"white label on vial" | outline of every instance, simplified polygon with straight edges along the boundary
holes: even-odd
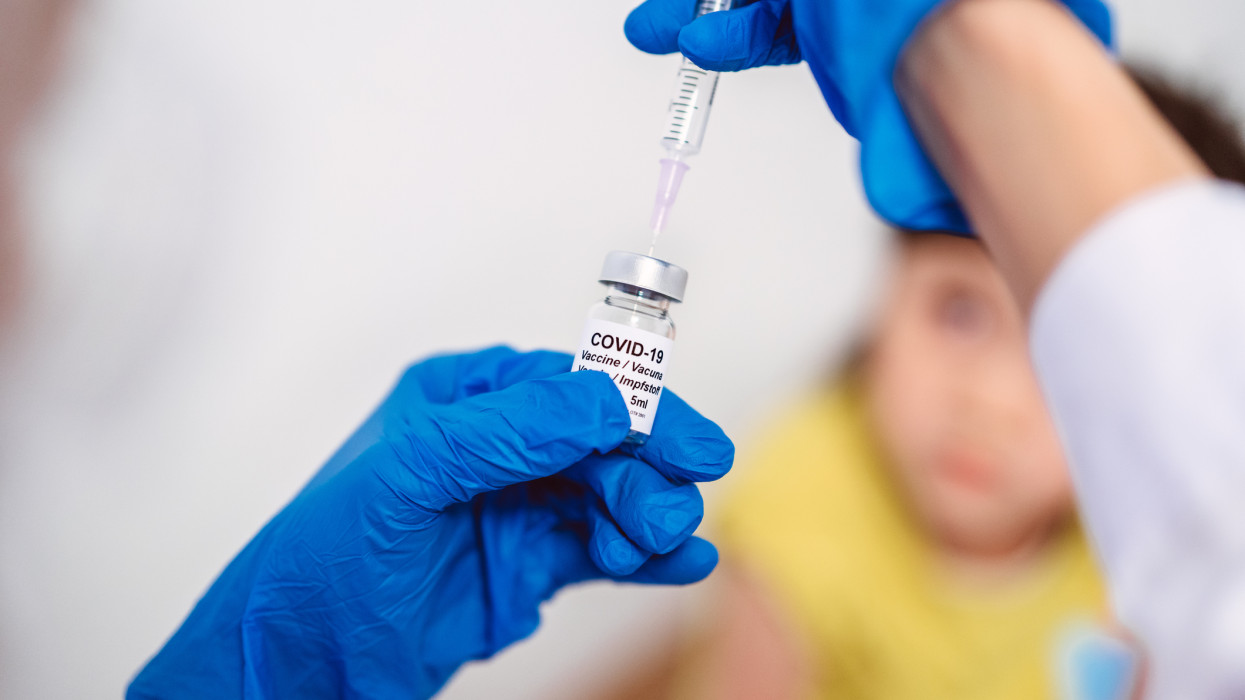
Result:
[[[673,340],[658,334],[609,321],[590,319],[587,323],[571,371],[592,370],[605,372],[610,375],[622,394],[631,414],[631,429],[644,434],[650,434],[674,346]]]

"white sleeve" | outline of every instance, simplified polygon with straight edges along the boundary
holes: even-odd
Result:
[[[1106,574],[1113,605],[1122,622],[1141,639],[1149,656],[1148,698],[1245,698],[1245,188],[1208,180],[1173,185],[1136,199],[1100,222],[1066,257],[1042,291],[1033,313],[1031,336],[1035,364],[1066,446],[1083,515]]]

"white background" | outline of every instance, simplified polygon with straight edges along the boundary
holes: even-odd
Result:
[[[63,70],[22,161],[31,281],[23,317],[7,332],[0,383],[0,698],[111,698],[175,627],[217,572],[370,410],[406,363],[434,351],[491,344],[572,349],[588,306],[601,295],[594,278],[606,250],[647,246],[645,228],[657,173],[657,136],[677,60],[638,54],[621,37],[628,0],[437,3],[406,0],[101,0],[84,5],[71,30]],[[694,163],[658,255],[691,270],[687,302],[677,309],[679,363],[669,383],[744,444],[759,417],[825,374],[861,318],[884,269],[885,237],[860,200],[852,143],[837,129],[803,66],[724,77],[703,154]],[[464,668],[444,697],[573,698],[659,645],[705,587],[670,591],[597,585],[566,592],[549,608],[540,634],[488,663]],[[1225,90],[1236,106],[1245,108],[1245,6],[1235,0],[1132,0],[1116,4],[1124,54],[1146,56]]]

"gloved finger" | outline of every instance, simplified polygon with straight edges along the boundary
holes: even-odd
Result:
[[[637,547],[620,529],[606,511],[603,504],[597,503],[588,512],[589,539],[588,546],[589,554],[595,564],[606,574],[617,576],[628,575],[635,572],[652,554]]]
[[[682,29],[678,37],[678,49],[702,69],[718,71],[737,71],[765,65],[781,65],[800,62],[801,56],[796,40],[788,0],[759,0],[752,4],[733,10],[710,13],[695,20]]]
[[[703,500],[694,483],[675,484],[648,464],[638,459],[615,453],[590,456],[567,471],[565,476],[585,484],[600,498],[613,521],[630,540],[648,552],[668,553],[688,538],[704,518]],[[611,573],[619,573],[618,569],[610,567]]]
[[[694,482],[713,481],[725,475],[733,464],[734,444],[716,424],[705,418],[674,393],[663,390],[651,434],[645,444],[637,447],[625,446],[624,450],[653,466],[659,472],[676,484]]]
[[[481,511],[479,527],[485,539],[493,544],[488,550],[501,557],[492,568],[498,571],[513,568],[513,558],[520,549],[525,560],[538,564],[535,568],[550,570],[557,586],[570,581],[591,578],[628,576],[634,572],[653,555],[631,541],[609,514],[603,501],[582,483],[564,473],[532,484],[525,489],[507,489],[489,494],[475,502],[487,504]],[[538,538],[522,541],[514,541],[515,532],[540,533]],[[516,528],[509,519],[522,516],[528,520],[524,527]],[[567,535],[573,536],[573,544],[568,545]]]
[[[387,417],[400,416],[405,412],[428,403],[441,404],[506,387],[527,379],[550,376],[566,371],[572,362],[568,354],[546,351],[520,353],[508,347],[497,346],[473,353],[441,355],[429,358],[408,368],[388,397],[321,468],[304,489],[310,488],[329,479],[382,437]]]
[[[692,537],[670,553],[651,556],[635,573],[621,576],[606,574],[593,562],[582,542],[567,532],[555,532],[548,535],[541,544],[544,559],[551,566],[541,572],[545,576],[542,600],[546,599],[562,587],[580,582],[605,578],[621,582],[664,585],[680,585],[694,583],[707,577],[717,565],[718,555],[716,547],[704,539]]]
[[[679,51],[678,40],[680,30],[694,19],[695,14],[696,0],[646,0],[629,14],[624,24],[624,32],[628,40],[639,50],[654,54],[667,54]]]
[[[670,553],[653,556],[639,569],[633,575],[614,578],[619,581],[648,584],[682,585],[698,582],[711,574],[718,562],[719,557],[716,547],[708,541],[698,537],[691,537]]]
[[[554,474],[595,452],[607,452],[618,446],[629,432],[631,416],[611,377],[601,372],[576,372],[523,382],[451,404],[409,412],[395,425],[386,425],[385,439],[398,458],[382,478],[389,487],[414,506],[438,512],[453,503],[469,501],[478,494]]]
[[[572,357],[564,353],[548,351],[520,352],[505,346],[495,346],[477,352],[448,354],[431,357],[413,365],[406,370],[386,402],[410,405],[417,403],[449,403],[511,386],[523,380],[546,377],[568,371],[572,363]]]
[[[651,557],[636,572],[625,575],[611,575],[598,566],[590,553],[583,530],[572,523],[564,523],[564,527],[545,529],[539,537],[511,544],[522,547],[523,566],[514,566],[514,548],[488,549],[484,555],[490,558],[489,572],[509,572],[509,576],[489,577],[486,583],[494,610],[492,651],[532,634],[539,624],[539,603],[550,598],[560,589],[568,585],[590,580],[608,579],[647,584],[684,584],[699,581],[709,574],[717,564],[718,555],[712,544],[698,538],[692,538],[670,553]]]
[[[950,189],[927,156],[910,127],[894,93],[879,95],[874,117],[868,124],[869,133],[861,134],[861,168],[865,191],[871,205],[882,218],[897,226],[917,230],[941,230],[971,235],[970,224]]]

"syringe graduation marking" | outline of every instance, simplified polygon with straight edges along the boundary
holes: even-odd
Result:
[[[698,103],[704,79],[710,75],[706,70],[685,66],[679,69],[678,92],[671,102],[670,112],[670,122],[665,139],[683,143],[690,143],[692,124],[689,120],[694,112],[700,109]]]

